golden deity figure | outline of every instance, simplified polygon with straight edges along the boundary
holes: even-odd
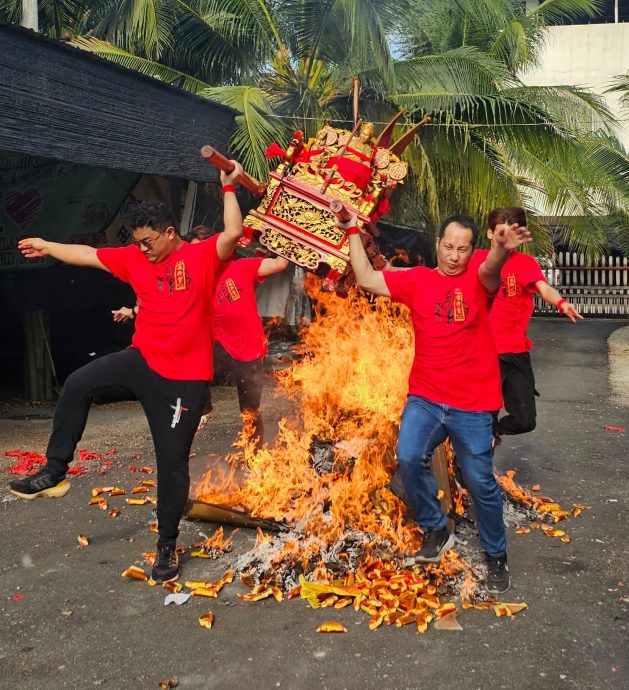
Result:
[[[372,164],[376,150],[374,137],[375,129],[372,122],[364,122],[356,134],[348,133],[340,137],[338,141],[339,150],[336,155],[330,157],[326,164],[326,168],[334,168],[341,179],[347,184],[352,186],[362,194],[366,189],[372,175]]]

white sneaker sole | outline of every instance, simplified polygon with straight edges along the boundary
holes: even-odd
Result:
[[[58,484],[53,487],[48,488],[32,494],[23,493],[10,488],[10,492],[14,495],[25,500],[33,500],[40,497],[55,498],[63,497],[67,493],[71,486],[70,482],[64,479]]]

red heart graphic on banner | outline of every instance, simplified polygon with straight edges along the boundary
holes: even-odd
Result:
[[[22,192],[15,190],[11,190],[6,194],[5,211],[10,218],[23,230],[27,227],[34,218],[42,206],[42,198],[38,190],[32,188]]]

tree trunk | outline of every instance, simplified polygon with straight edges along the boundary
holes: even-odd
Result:
[[[38,4],[37,0],[21,0],[22,6],[22,13],[21,24],[23,27],[31,29],[37,32],[39,31],[38,24]]]

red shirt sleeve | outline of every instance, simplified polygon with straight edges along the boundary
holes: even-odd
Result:
[[[130,267],[132,262],[141,256],[141,250],[137,247],[132,245],[130,246],[111,248],[110,247],[97,249],[97,257],[106,268],[117,278],[127,283],[131,282],[131,276]]]
[[[537,261],[532,257],[528,255],[522,254],[523,261],[522,263],[521,278],[522,284],[528,287],[530,291],[538,292],[535,286],[536,282],[541,281],[546,282],[544,275]]]
[[[246,260],[250,266],[251,275],[255,282],[262,283],[265,281],[266,276],[259,276],[259,272],[263,259],[262,257],[253,257]]]
[[[424,267],[416,267],[405,271],[383,271],[383,276],[392,299],[397,302],[400,302],[410,307],[413,299],[417,284],[421,277],[422,273],[431,270]]]

